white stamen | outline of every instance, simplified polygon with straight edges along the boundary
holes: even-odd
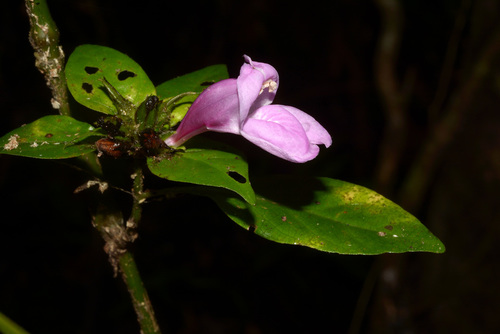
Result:
[[[268,89],[269,92],[273,92],[277,90],[278,86],[277,82],[271,79],[268,80],[263,83],[263,84],[259,93],[259,95],[266,89]]]

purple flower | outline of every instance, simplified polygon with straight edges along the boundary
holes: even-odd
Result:
[[[241,68],[239,77],[235,79],[226,79],[212,85],[200,94],[194,102],[179,126],[176,133],[166,140],[167,145],[175,147],[181,145],[187,140],[196,135],[206,131],[212,131],[237,134],[241,135],[251,142],[272,154],[292,162],[305,162],[315,158],[319,152],[318,144],[324,144],[327,148],[331,145],[332,139],[326,130],[312,117],[297,108],[289,106],[271,104],[277,92],[279,80],[277,71],[271,65],[252,61],[248,56],[244,56],[246,62]]]

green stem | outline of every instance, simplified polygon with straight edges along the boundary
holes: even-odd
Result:
[[[147,292],[144,287],[133,257],[130,252],[127,251],[120,256],[119,261],[120,272],[130,294],[134,308],[136,312],[141,329],[141,333],[145,334],[154,333],[161,333],[155,317],[153,308]],[[133,199],[131,215],[127,222],[126,226],[128,235],[135,239],[136,237],[135,229],[142,216],[142,205],[146,197],[143,191],[144,184],[143,181],[144,176],[143,169],[143,163],[140,159],[136,159],[135,164],[135,170],[132,176],[133,180],[132,191]]]
[[[6,316],[2,313],[0,311],[0,331],[1,333],[10,334],[28,334],[28,332],[26,331]]]
[[[135,229],[142,216],[142,204],[146,198],[146,195],[143,190],[143,182],[144,176],[142,166],[142,161],[136,160],[135,164],[136,164],[134,173],[132,176],[133,180],[132,191],[133,199],[131,215],[127,223],[127,228],[131,229]]]
[[[150,300],[142,282],[136,265],[133,257],[127,247],[135,240],[136,236],[135,232],[125,227],[123,216],[121,212],[115,208],[116,206],[109,193],[105,192],[93,220],[93,224],[100,233],[105,242],[104,249],[109,256],[109,260],[116,274],[120,273],[126,285],[132,300],[133,305],[137,315],[142,334],[155,334],[160,333]]]
[[[45,0],[25,0],[26,8],[30,21],[30,27],[29,40],[35,52],[36,66],[45,77],[48,87],[51,89],[53,97],[51,101],[53,108],[58,109],[61,115],[68,115],[70,114],[64,70],[65,57],[62,48],[59,44],[59,32],[55,23],[52,18]]]
[[[119,261],[120,272],[130,294],[135,311],[137,315],[142,334],[149,334],[160,333],[160,330],[156,320],[151,302],[139,274],[136,264],[132,255],[130,252],[127,251],[120,256]]]

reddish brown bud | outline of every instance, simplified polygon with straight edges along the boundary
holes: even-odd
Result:
[[[117,158],[121,156],[122,154],[126,152],[127,148],[128,145],[120,141],[109,138],[102,138],[97,141],[96,144],[97,149],[101,155],[103,153],[112,157]]]

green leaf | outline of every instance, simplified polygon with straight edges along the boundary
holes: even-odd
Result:
[[[184,182],[201,185],[219,187],[230,190],[238,194],[247,202],[253,204],[255,203],[255,194],[249,182],[247,161],[241,154],[228,146],[219,143],[215,144],[206,140],[200,141],[195,138],[188,143],[195,146],[187,149],[183,152],[179,150],[173,157],[159,161],[154,158],[148,158],[147,162],[148,166],[152,173],[160,177],[173,181]]]
[[[227,66],[223,65],[212,65],[199,70],[170,80],[163,83],[156,88],[158,96],[162,99],[179,95],[179,94],[187,92],[193,92],[200,93],[211,84],[219,81],[228,78]]]
[[[95,149],[94,141],[89,137],[104,136],[100,132],[88,123],[78,121],[68,116],[56,115],[52,115],[43,117],[31,123],[10,132],[0,138],[0,143],[1,147],[0,153],[5,154],[44,159],[59,159],[75,157],[94,151]]]
[[[28,332],[26,331],[20,326],[5,315],[4,314],[0,312],[0,333],[9,334],[28,334]]]
[[[106,92],[103,88],[104,85],[102,81],[104,77],[123,97],[137,107],[145,100],[147,96],[156,94],[155,87],[141,67],[133,60],[126,55],[113,49],[106,47],[94,45],[81,45],[74,50],[68,60],[65,71],[68,87],[75,100],[88,108],[108,114],[112,115],[116,115],[118,111]]]
[[[241,226],[267,239],[280,243],[306,246],[324,251],[345,254],[370,254],[416,252],[430,252],[441,253],[445,251],[444,244],[413,216],[394,203],[373,191],[366,188],[343,181],[326,178],[294,177],[267,178],[253,183],[257,193],[255,205],[251,205],[230,194],[208,194],[229,217]]]

